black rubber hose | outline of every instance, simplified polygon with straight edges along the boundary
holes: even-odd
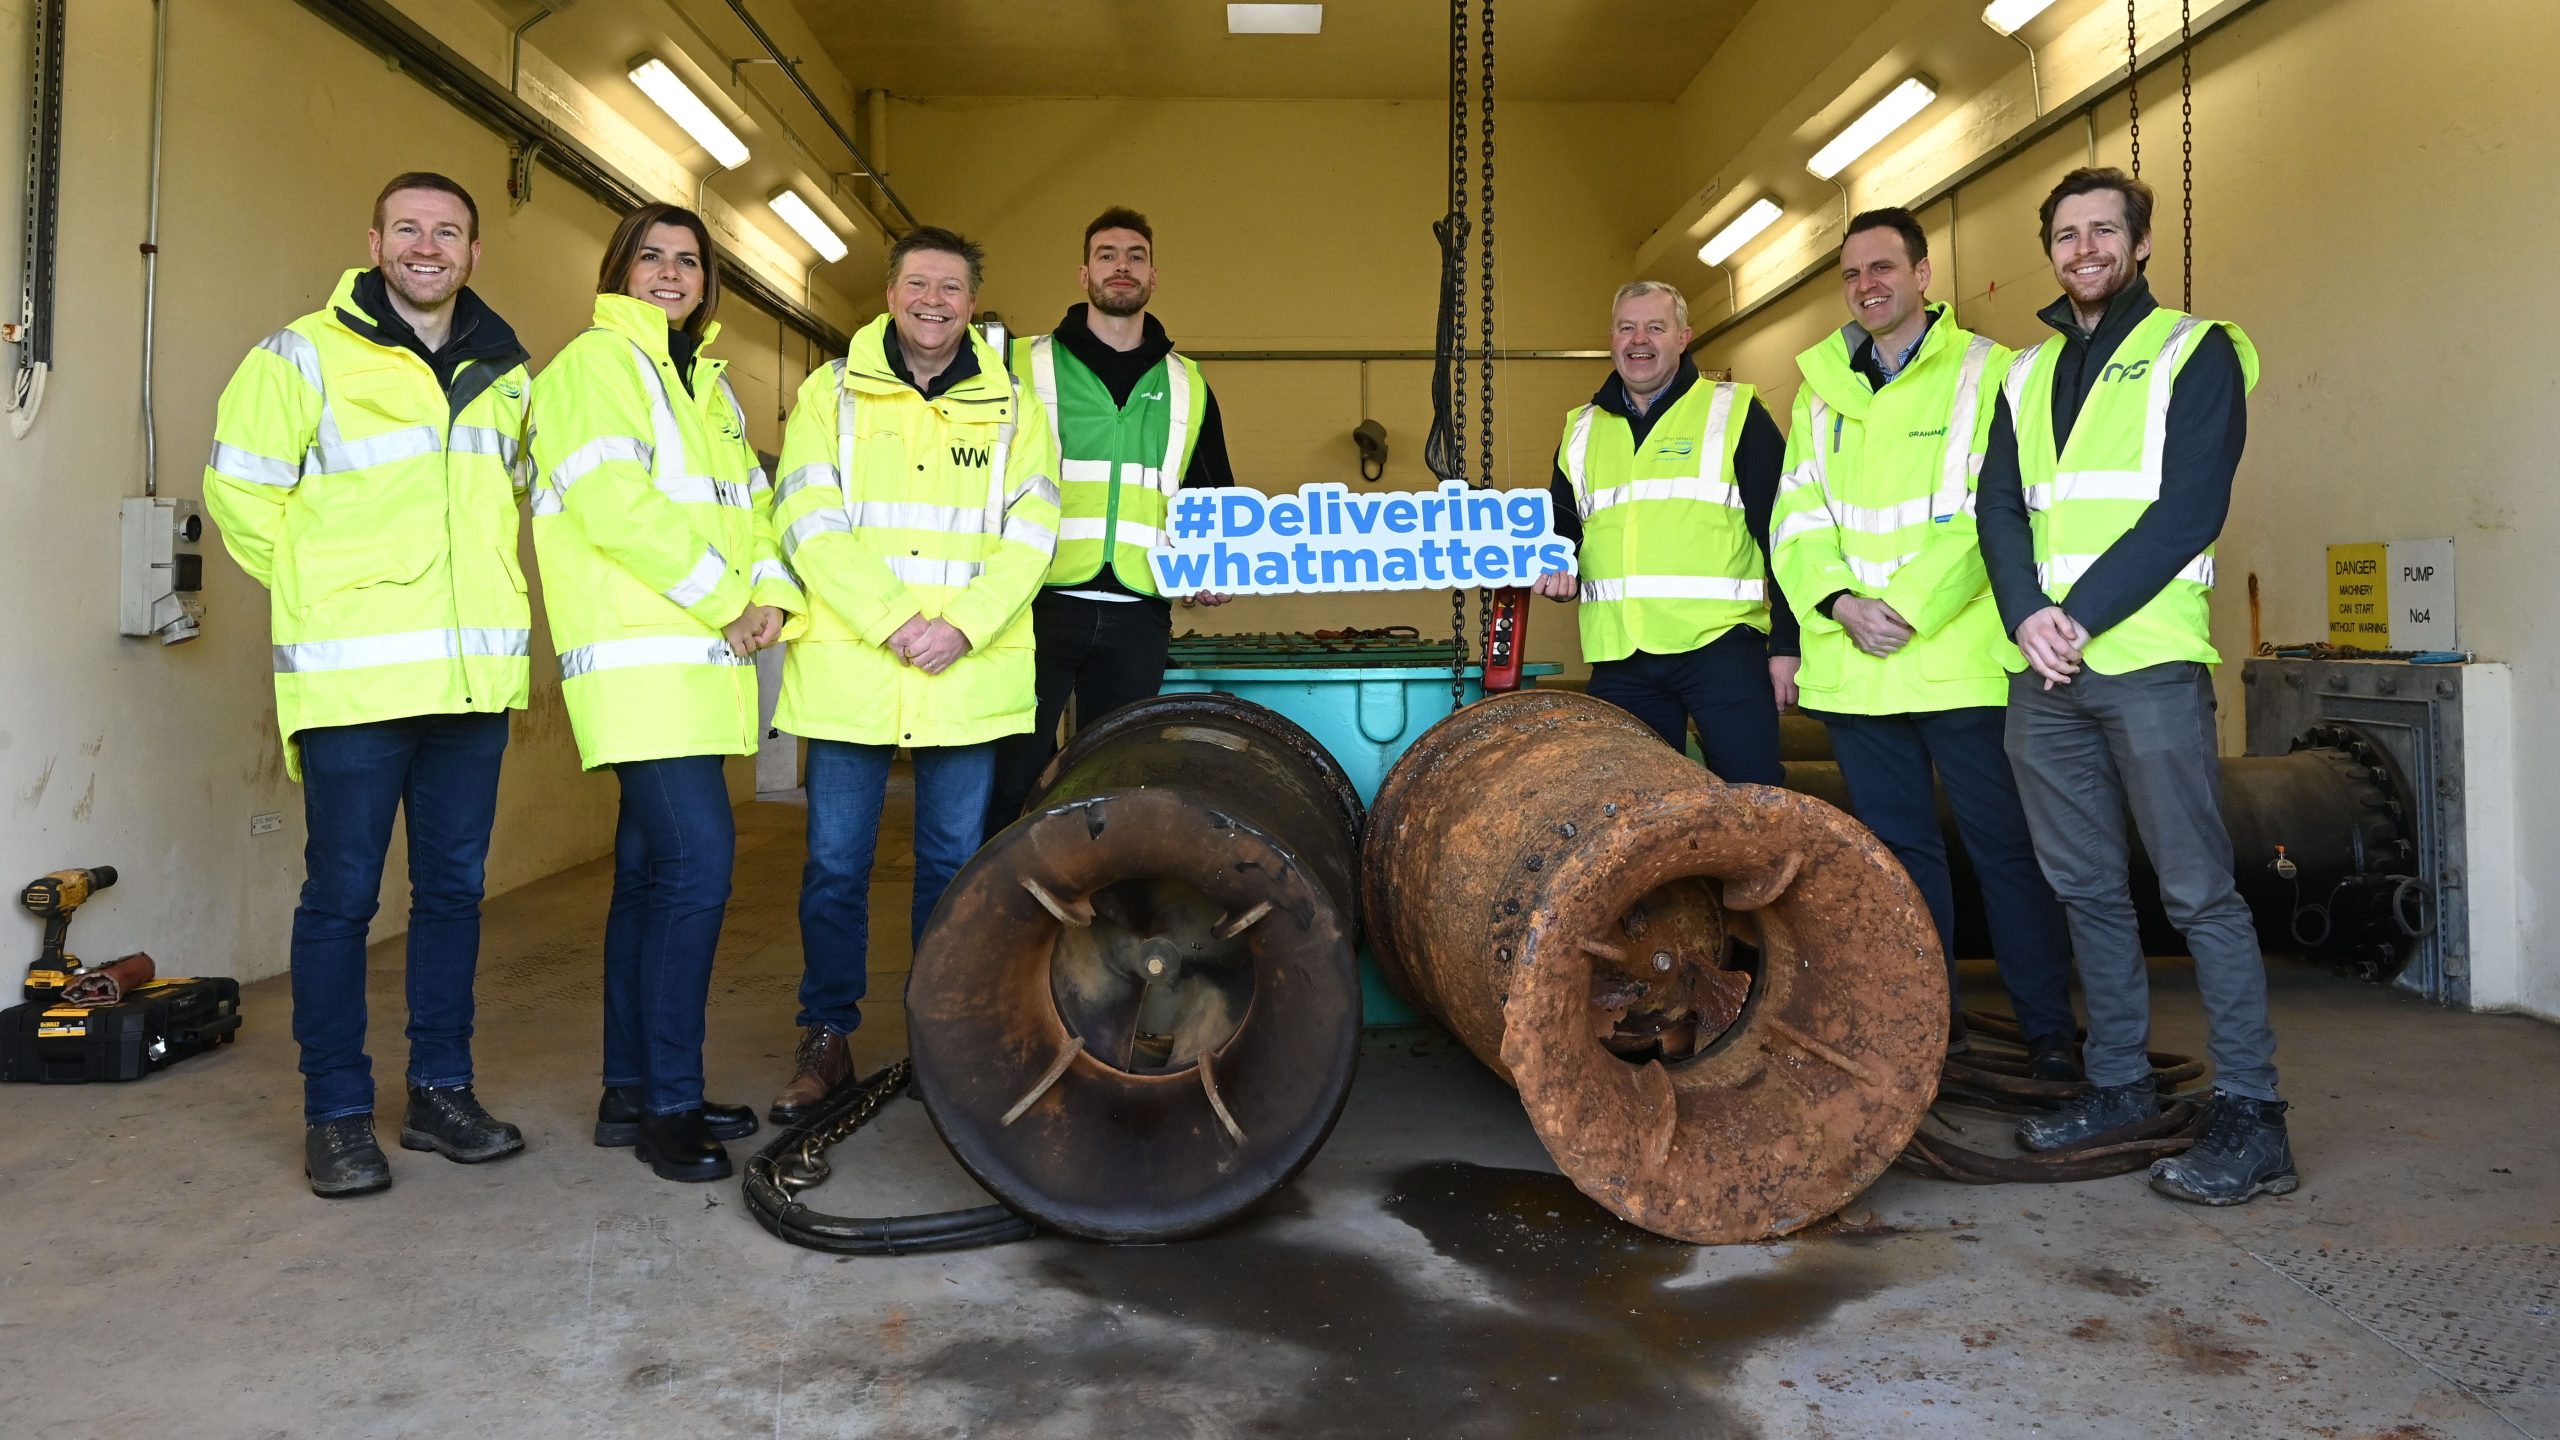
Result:
[[[794,1245],[844,1255],[889,1256],[943,1252],[994,1245],[1028,1238],[1040,1232],[1033,1223],[1001,1204],[935,1213],[881,1217],[842,1216],[819,1211],[797,1200],[778,1176],[781,1158],[835,1127],[858,1108],[880,1106],[909,1081],[909,1065],[904,1060],[839,1088],[812,1115],[785,1129],[747,1162],[742,1189],[747,1210],[772,1234]]]

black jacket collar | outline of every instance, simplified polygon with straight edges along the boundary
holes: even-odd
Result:
[[[883,331],[884,357],[893,374],[928,400],[937,398],[963,381],[978,375],[980,371],[975,345],[964,335],[962,346],[950,364],[927,385],[917,385],[905,361],[896,324],[893,318]]]
[[[2039,318],[2068,339],[2095,346],[2103,339],[2105,351],[2111,352],[2123,336],[2158,306],[2145,277],[2138,274],[2133,283],[2113,296],[2095,331],[2083,330],[2069,295],[2064,295],[2038,313]]]
[[[1692,358],[1684,353],[1672,380],[1654,399],[1643,414],[1647,417],[1657,417],[1675,405],[1699,380],[1699,373]],[[1630,403],[1622,378],[1613,370],[1593,397],[1593,403],[1605,412],[1632,419],[1639,418]]]
[[[1059,343],[1088,368],[1100,374],[1115,371],[1145,372],[1164,359],[1176,347],[1161,323],[1151,312],[1142,316],[1142,339],[1134,351],[1118,351],[1095,336],[1088,322],[1089,306],[1080,302],[1070,307],[1053,331]]]
[[[352,331],[376,344],[410,351],[425,363],[447,394],[450,413],[457,416],[498,377],[529,362],[529,356],[510,325],[466,286],[457,297],[452,327],[442,348],[431,351],[390,302],[386,281],[378,267],[357,277],[349,297],[359,309],[337,308],[335,317]]]

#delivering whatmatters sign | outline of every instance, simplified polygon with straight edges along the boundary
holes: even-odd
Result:
[[[1149,551],[1149,563],[1162,593],[1264,594],[1526,586],[1544,573],[1574,571],[1574,546],[1554,532],[1551,496],[1544,490],[1487,491],[1449,480],[1432,492],[1353,493],[1340,482],[1311,483],[1290,494],[1269,496],[1245,488],[1184,489],[1171,500],[1165,545]]]

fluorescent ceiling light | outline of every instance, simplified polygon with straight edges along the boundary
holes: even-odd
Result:
[[[1987,26],[2003,36],[2012,35],[2053,4],[2056,0],[1993,0],[1982,11],[1982,20]]]
[[[797,192],[785,186],[773,192],[768,199],[770,207],[829,263],[843,259],[849,251],[845,243]]]
[[[1808,160],[1806,169],[1817,178],[1828,180],[1850,165],[1892,132],[1910,120],[1934,100],[1937,92],[1926,80],[1916,77],[1906,80],[1866,110]]]
[[[710,155],[721,169],[735,169],[749,157],[747,144],[663,61],[647,54],[636,58],[628,73],[631,81]]]
[[[1233,34],[1320,34],[1324,5],[1311,3],[1231,3],[1226,6],[1228,31]]]
[[[1710,266],[1720,266],[1743,246],[1757,237],[1779,218],[1782,209],[1775,201],[1765,197],[1756,201],[1710,238],[1698,253],[1700,260]]]

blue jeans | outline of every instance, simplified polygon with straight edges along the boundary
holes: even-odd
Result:
[[[615,765],[621,792],[614,887],[605,931],[603,1081],[609,1087],[640,1087],[642,1108],[657,1116],[697,1108],[703,1103],[703,1050],[709,982],[731,885],[736,833],[721,756],[686,756]]]
[[[469,1084],[481,899],[509,719],[503,712],[429,715],[300,731],[307,833],[306,877],[291,928],[290,980],[307,1124],[372,1112],[375,1094],[364,1042],[367,1022],[365,955],[370,921],[378,909],[394,814],[406,808],[411,896],[406,969],[410,1085],[437,1087]]]
[[[860,1003],[867,993],[868,893],[893,747],[813,739],[807,743],[808,852],[799,912],[804,949],[804,971],[797,1024],[850,1033],[860,1025]],[[910,750],[915,780],[915,874],[910,943],[918,942],[945,888],[981,843],[994,769],[994,743]]]
[[[1682,752],[1689,720],[1695,718],[1705,765],[1722,781],[1783,786],[1777,703],[1769,672],[1766,636],[1749,626],[1736,626],[1700,648],[1672,656],[1640,652],[1619,660],[1594,662],[1586,693],[1629,711]]]
[[[1897,715],[1823,715],[1856,815],[1893,851],[1924,897],[1947,957],[1951,1002],[1955,1004],[1955,895],[1933,777],[1943,783],[1981,898],[1998,973],[2020,1027],[2030,1041],[2073,1040],[2077,1027],[2068,996],[2072,954],[2064,913],[2038,863],[2004,744],[2005,710],[1984,706]]]

